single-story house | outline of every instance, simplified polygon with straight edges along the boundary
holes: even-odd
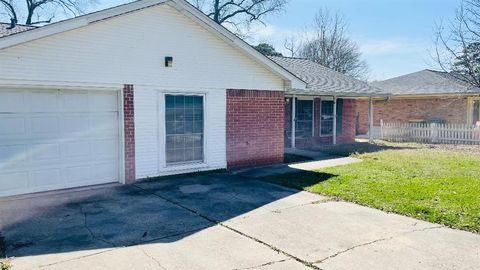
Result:
[[[197,171],[262,165],[282,162],[285,148],[285,98],[295,109],[290,114],[296,123],[290,130],[290,138],[328,140],[338,128],[340,140],[353,139],[352,126],[355,91],[360,91],[362,96],[367,95],[369,87],[323,68],[295,59],[269,59],[195,8],[184,0],[141,0],[40,27],[1,24],[0,33],[0,196],[5,196],[109,183],[131,183],[139,179]],[[339,104],[337,121],[332,122],[335,117],[334,101]],[[329,78],[310,78],[321,76]]]
[[[326,144],[346,143],[354,142],[356,135],[356,124],[357,100],[369,97],[384,97],[380,90],[365,83],[306,59],[274,56],[270,56],[271,59],[307,83],[307,89],[290,89],[285,92],[285,147],[291,147],[308,148]]]
[[[384,94],[388,95],[388,98],[378,98],[373,100],[374,136],[378,136],[381,121],[400,123],[431,121],[443,123],[462,124],[475,125],[480,119],[480,89],[445,72],[430,70],[424,70],[382,81],[372,82],[372,86],[381,89]],[[369,128],[368,113],[369,101],[365,99],[359,101],[357,105],[358,129],[356,134],[366,134]]]

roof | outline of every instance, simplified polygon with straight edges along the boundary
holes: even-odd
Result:
[[[297,89],[293,89],[288,92],[292,94],[315,95],[329,95],[353,97],[384,96],[381,90],[369,85],[368,83],[358,80],[346,75],[309,60],[301,58],[270,56],[268,57],[294,74],[306,82],[307,82],[307,90]]]
[[[256,50],[243,40],[224,27],[214,21],[185,0],[138,0],[129,3],[98,11],[73,18],[53,23],[40,27],[21,32],[4,36],[0,36],[0,50],[20,44],[86,26],[101,21],[128,13],[158,5],[165,4],[175,7],[180,12],[192,19],[228,43],[232,46],[237,48],[272,72],[276,74],[286,82],[286,88],[305,88],[307,83]]]
[[[412,95],[430,95],[463,94],[480,94],[480,88],[474,86],[464,81],[457,78],[450,73],[425,69],[424,70],[378,82],[372,82],[371,84],[379,88],[384,92],[395,96]]]
[[[33,29],[38,27],[32,26],[17,24],[14,28],[10,29],[10,23],[6,23],[0,22],[0,37],[4,37],[18,33]]]

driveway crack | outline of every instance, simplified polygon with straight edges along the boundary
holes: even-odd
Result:
[[[251,267],[243,268],[236,268],[233,270],[246,270],[259,268],[261,267],[273,265],[273,264],[285,262],[291,260],[290,258],[286,259],[280,260],[268,262],[263,264]]]
[[[110,242],[104,239],[100,238],[99,238],[96,236],[88,225],[88,221],[87,214],[84,210],[82,206],[80,206],[80,212],[83,214],[84,218],[84,226],[89,233],[91,235],[92,239],[100,241],[112,246],[113,248],[118,247],[112,242]]]
[[[168,270],[168,269],[161,265],[161,264],[157,259],[152,256],[147,252],[143,249],[139,247],[137,247],[142,253],[157,264],[160,268],[160,269],[167,270]]]
[[[303,260],[297,257],[267,243],[261,240],[237,230],[224,224],[221,222],[206,216],[193,209],[192,209],[174,201],[164,197],[158,194],[147,189],[145,189],[137,185],[133,185],[143,191],[158,197],[170,203],[188,211],[215,224],[223,227],[242,236],[246,237],[263,245],[268,247],[273,250],[299,262],[308,267],[312,269],[320,270],[322,269],[318,267],[309,262]]]
[[[443,228],[443,226],[432,226],[434,227],[429,227],[421,229],[416,229],[399,234],[384,238],[378,239],[364,243],[356,245],[353,246],[338,252],[334,254],[314,262],[312,263],[315,264],[321,263],[345,253],[349,252],[357,248],[362,247],[363,247],[374,244],[379,242],[391,240],[397,237],[410,234],[411,233],[425,231],[434,229]],[[414,226],[416,225],[415,223]]]

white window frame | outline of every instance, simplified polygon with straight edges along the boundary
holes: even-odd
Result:
[[[188,168],[190,167],[205,166],[207,163],[207,153],[206,149],[207,145],[206,143],[207,133],[206,125],[207,127],[207,109],[206,105],[207,101],[206,93],[198,92],[172,91],[162,92],[161,104],[159,107],[159,117],[160,123],[159,127],[161,128],[162,140],[159,146],[163,146],[163,151],[161,151],[164,157],[161,157],[162,163],[162,168],[178,168],[180,170],[186,167]],[[166,136],[166,95],[181,96],[201,96],[203,99],[203,159],[202,161],[180,162],[168,164],[166,154],[167,149],[166,144],[167,143]]]

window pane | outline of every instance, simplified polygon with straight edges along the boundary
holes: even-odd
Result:
[[[296,113],[295,130],[295,134],[297,138],[305,138],[312,137],[313,109],[313,102],[310,100],[297,100],[296,105]]]
[[[166,107],[165,117],[166,123],[166,160],[167,164],[187,162],[198,162],[203,161],[203,129],[204,123],[203,114],[203,96],[198,96],[165,95]]]
[[[175,100],[175,97],[173,96],[167,96],[165,97],[166,103],[166,107],[167,109],[172,108],[174,108],[175,102],[174,104]]]
[[[333,121],[334,117],[333,112],[333,107],[334,101],[321,101],[321,115],[320,119],[321,123],[320,122],[321,128],[321,135],[324,136],[333,135]],[[343,99],[337,99],[337,104],[336,102],[337,108],[337,136],[342,133],[343,124],[342,126],[343,120]]]
[[[333,101],[321,101],[321,135],[332,135],[333,133]]]

